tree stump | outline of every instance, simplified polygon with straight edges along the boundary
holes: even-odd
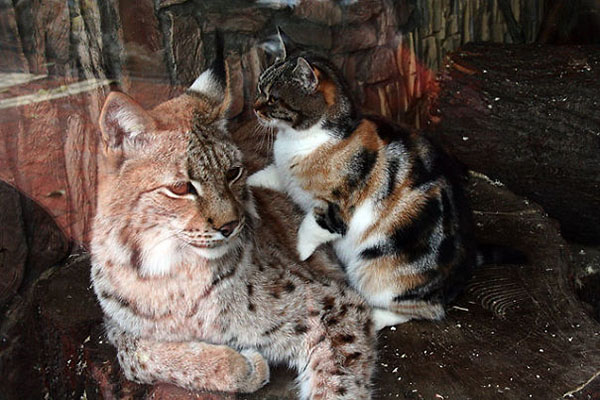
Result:
[[[471,169],[485,174],[504,183],[512,190],[538,203],[552,216],[560,220],[562,232],[567,238],[587,243],[600,243],[600,129],[600,48],[591,46],[547,46],[472,44],[449,56],[441,81],[441,91],[433,111],[442,120],[433,132],[451,153]]]

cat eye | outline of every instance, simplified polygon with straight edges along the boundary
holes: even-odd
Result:
[[[241,167],[233,167],[226,172],[225,176],[228,182],[232,183],[238,180],[241,176],[243,172],[243,168]]]
[[[267,99],[267,104],[270,105],[271,105],[275,104],[278,100],[279,99],[273,96],[269,96],[268,101]]]
[[[193,187],[190,182],[178,182],[178,183],[171,185],[167,187],[169,191],[171,191],[173,194],[182,196],[193,192],[194,191]]]

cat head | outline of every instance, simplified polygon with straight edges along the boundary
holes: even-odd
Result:
[[[278,30],[278,43],[279,55],[276,61],[261,74],[258,81],[257,96],[254,106],[255,114],[263,124],[280,128],[290,127],[300,131],[311,127],[326,117],[328,112],[340,103],[340,99],[346,92],[335,68],[327,61],[303,51],[287,36],[282,31]]]
[[[198,78],[187,93],[147,111],[125,94],[114,92],[108,96],[102,110],[99,123],[101,132],[101,152],[99,159],[98,209],[94,229],[93,248],[110,242],[114,245],[112,249],[106,249],[121,261],[140,269],[141,274],[147,276],[167,274],[178,263],[199,258],[212,259],[219,258],[239,247],[253,208],[251,195],[245,183],[246,175],[242,163],[242,155],[227,133],[224,122],[229,98],[222,80],[210,69]]]

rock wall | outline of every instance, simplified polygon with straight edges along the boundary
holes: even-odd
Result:
[[[95,200],[95,154],[97,138],[96,123],[103,99],[110,89],[118,88],[132,94],[145,106],[150,107],[178,93],[201,72],[213,57],[215,28],[224,32],[228,64],[234,81],[235,99],[233,115],[244,115],[254,96],[257,77],[268,61],[260,44],[274,35],[276,26],[281,26],[296,42],[330,57],[342,70],[364,108],[421,127],[429,121],[429,105],[437,90],[434,72],[443,62],[444,54],[470,41],[488,40],[501,42],[530,41],[536,37],[543,13],[541,2],[533,0],[480,0],[462,1],[440,0],[363,0],[347,1],[293,0],[222,1],[216,0],[100,0],[80,1],[0,0],[0,86],[4,88],[0,93],[0,178],[14,185],[48,209],[69,236],[84,242],[88,241]]]

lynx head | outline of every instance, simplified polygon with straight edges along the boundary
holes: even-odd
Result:
[[[224,117],[228,103],[227,91],[215,73],[209,70],[199,77],[187,93],[147,111],[129,97],[121,93],[112,92],[106,100],[100,118],[102,152],[99,157],[99,174],[98,205],[92,249],[100,247],[122,263],[139,269],[142,276],[165,275],[183,261],[219,258],[238,248],[252,209],[251,195],[245,184],[246,175],[243,167],[241,154],[225,130]]]
[[[324,118],[327,118],[332,111],[339,112],[339,106],[343,107],[345,91],[343,82],[334,66],[324,59],[302,51],[282,31],[278,30],[278,46],[273,47],[280,53],[277,60],[261,74],[258,81],[257,94],[254,110],[258,118],[263,124],[280,128],[292,127],[296,130],[303,130],[309,128]]]

